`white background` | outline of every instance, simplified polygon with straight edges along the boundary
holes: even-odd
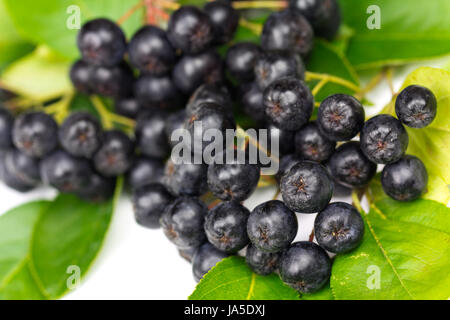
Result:
[[[174,246],[166,239],[161,230],[153,230],[142,228],[135,223],[130,200],[124,195],[120,200],[104,243],[104,246],[79,288],[68,293],[63,299],[185,299],[194,291],[196,283],[193,279],[190,264],[180,257]],[[31,200],[44,198],[50,199],[56,195],[54,191],[47,188],[23,194],[14,191],[0,183],[0,212],[2,213],[16,206]],[[366,114],[371,115],[377,112],[391,100],[391,94],[389,88],[385,82],[368,95],[368,99],[377,105],[366,109]],[[447,58],[409,66],[397,70],[394,82],[395,91],[399,89],[406,75],[419,66],[426,66],[441,67],[449,62]],[[311,231],[315,215],[299,215],[299,233],[296,240],[307,240]],[[271,199],[275,192],[274,187],[258,191],[245,203],[250,210],[260,203]],[[347,199],[332,199],[342,201]]]

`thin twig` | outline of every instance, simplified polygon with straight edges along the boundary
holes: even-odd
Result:
[[[316,96],[323,87],[328,83],[328,79],[323,79],[313,88],[312,92],[313,96]]]
[[[109,116],[109,111],[108,111],[99,97],[95,95],[94,95],[90,97],[90,99],[95,108],[99,114],[101,119],[102,124],[105,129],[109,129],[113,128],[113,124]]]
[[[260,9],[264,8],[271,9],[282,9],[286,8],[288,4],[287,1],[241,1],[239,2],[233,2],[232,4],[235,9]]]
[[[305,77],[306,81],[315,80],[322,80],[326,79],[329,82],[339,84],[356,92],[358,92],[361,90],[360,87],[349,81],[339,77],[333,76],[328,74],[324,74],[311,72],[305,72]]]
[[[140,1],[132,7],[121,17],[117,20],[117,24],[121,25],[122,24],[132,16],[137,11],[145,6],[145,2],[144,1]]]
[[[263,26],[259,24],[249,21],[244,18],[240,18],[239,23],[239,25],[247,29],[248,29],[257,35],[260,35],[262,32]]]

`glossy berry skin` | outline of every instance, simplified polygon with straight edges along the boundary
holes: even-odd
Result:
[[[62,150],[58,150],[41,160],[40,169],[42,179],[45,184],[48,184],[55,188],[59,191],[65,193],[76,193],[85,189],[90,181],[90,177],[92,174],[91,164],[85,159],[77,158]]]
[[[369,160],[360,149],[360,143],[356,141],[351,141],[340,146],[331,157],[328,163],[328,167],[330,170],[330,175],[341,185],[351,188],[360,188],[366,186],[375,175],[377,169],[377,165]]]
[[[278,267],[278,263],[281,253],[277,252],[272,253],[263,251],[254,246],[255,245],[250,244],[247,248],[246,255],[246,262],[249,267],[257,274],[262,275],[268,275],[276,271]]]
[[[363,239],[364,231],[364,222],[359,212],[352,205],[342,202],[336,202],[330,204],[316,216],[314,224],[314,230],[316,239],[321,247],[336,254],[348,252],[359,246]]]
[[[155,229],[160,228],[160,223],[159,221],[167,206],[173,201],[173,197],[163,185],[159,183],[150,183],[138,188],[133,191],[132,198],[134,214],[136,220],[138,224],[144,227]]]
[[[295,135],[295,150],[298,155],[305,160],[309,160],[318,162],[322,162],[328,159],[332,155],[334,151],[336,146],[336,142],[332,141],[322,134],[318,127],[316,122],[310,122],[297,131]]]
[[[317,123],[321,131],[329,140],[338,141],[346,141],[350,140],[357,135],[364,125],[365,117],[365,112],[363,107],[357,99],[350,95],[336,94],[325,99],[321,104],[318,110]]]
[[[268,145],[267,150],[272,152],[272,141],[278,140],[279,147],[278,151],[279,155],[283,155],[291,153],[294,151],[294,142],[295,132],[288,130],[283,130],[279,128],[273,124],[270,124],[266,126],[269,133]],[[274,156],[277,152],[274,148],[273,152]]]
[[[14,122],[14,119],[10,112],[6,109],[0,106],[0,150],[5,149],[12,147],[12,130]]]
[[[219,262],[228,257],[228,254],[221,251],[216,248],[210,243],[206,242],[198,248],[193,257],[192,262],[192,267],[194,278],[197,282],[201,280],[206,273],[211,269]]]
[[[251,81],[254,77],[254,66],[258,58],[262,52],[261,48],[257,45],[253,43],[249,42],[240,42],[235,44],[228,49],[225,60],[226,68],[229,73],[235,78],[240,81]]]
[[[214,43],[218,45],[227,43],[231,41],[234,35],[238,25],[239,19],[239,13],[231,5],[231,4],[224,1],[214,1],[205,3],[204,10],[209,17],[211,21],[213,27],[214,39]]]
[[[247,228],[247,232],[251,243],[259,249],[265,252],[278,252],[289,246],[294,239],[298,231],[298,222],[295,213],[288,208],[284,203],[278,200],[271,200],[257,206],[251,213],[248,219]]]
[[[232,112],[232,102],[231,98],[230,93],[226,87],[222,85],[218,84],[203,84],[197,88],[190,98],[188,103],[186,107],[186,111],[187,115],[191,116],[198,112],[202,105],[209,102],[215,103],[223,112]]]
[[[435,95],[427,88],[416,85],[412,85],[402,90],[402,91],[397,98],[395,108],[396,113],[399,120],[406,125],[413,128],[422,128],[427,126],[435,119],[437,111],[437,101]]]
[[[141,110],[142,110],[142,106],[138,100],[134,97],[125,97],[119,99],[115,101],[114,109],[117,114],[124,116],[129,118],[136,119],[136,118]]]
[[[111,178],[106,178],[94,172],[90,176],[86,187],[76,193],[77,196],[86,201],[94,203],[101,203],[106,201],[112,198],[114,193],[115,187],[115,180]]]
[[[134,149],[134,143],[126,134],[118,130],[105,131],[102,144],[93,157],[94,166],[99,173],[106,177],[116,177],[125,173],[126,173],[133,163]]]
[[[32,157],[41,158],[47,155],[56,149],[58,145],[58,141],[57,137],[58,131],[58,126],[54,119],[50,116],[42,112],[29,112],[21,115],[15,120],[12,134],[14,145],[22,152]]]
[[[208,213],[208,209],[204,203],[197,198],[189,197],[181,197],[174,200],[165,210],[160,219],[160,223],[164,233],[170,241],[180,248],[188,248],[198,246],[204,243],[206,237],[204,231],[204,224],[205,218]]]
[[[207,165],[203,164],[185,163],[175,164],[170,160],[166,164],[164,181],[168,188],[173,194],[181,196],[200,196],[207,192]]]
[[[181,98],[180,93],[174,84],[170,76],[160,76],[160,77],[149,75],[141,75],[136,81],[134,85],[134,94],[139,103],[145,108],[152,108],[162,110],[172,110],[181,106]]]
[[[84,61],[92,65],[110,67],[118,64],[122,60],[126,50],[126,41],[124,33],[117,24],[107,19],[100,18],[92,20],[83,25],[78,35],[77,42],[78,47],[82,55]]]
[[[95,67],[83,60],[77,60],[72,66],[70,70],[70,78],[75,89],[79,92],[86,94],[91,94],[93,89],[93,72]]]
[[[142,73],[158,76],[168,73],[175,63],[176,59],[175,51],[168,39],[165,31],[155,26],[147,25],[138,30],[133,36],[128,45],[128,51],[130,63]]]
[[[198,247],[184,248],[178,248],[178,252],[180,256],[181,257],[187,261],[187,262],[192,263],[193,257],[196,251],[198,250],[199,246]]]
[[[304,160],[304,159],[297,154],[291,153],[293,154],[288,154],[284,156],[280,159],[279,170],[276,176],[278,183],[281,181],[282,176],[286,173],[295,165],[300,162]]]
[[[386,165],[382,171],[381,182],[384,192],[393,199],[401,201],[411,201],[420,197],[426,190],[428,182],[428,176],[427,171],[422,161],[417,157],[410,155],[406,155],[396,162]]]
[[[224,201],[236,201],[238,202],[246,200],[252,194],[256,188],[260,177],[260,170],[257,165],[245,164],[239,164],[236,158],[232,161],[224,161],[222,165],[215,161],[208,168],[207,178],[209,189],[215,196]]]
[[[134,161],[128,173],[127,180],[132,189],[136,189],[151,183],[157,182],[161,182],[164,174],[164,163],[160,159],[156,159],[143,156],[138,156]]]
[[[292,210],[296,212],[307,213],[314,213],[319,211],[326,207],[331,199],[333,192],[333,185],[330,177],[325,167],[318,163],[310,161],[302,161],[293,166],[281,179],[280,187],[283,199],[286,205]]]
[[[334,38],[338,31],[341,23],[341,14],[339,6],[336,0],[290,0],[289,8],[298,12],[305,16],[313,26],[315,33],[319,36],[330,40]]]
[[[292,54],[281,52],[266,52],[261,54],[256,62],[254,67],[255,79],[261,89],[263,90],[276,80],[285,77],[295,77],[300,79],[304,78],[305,67],[300,57]]]
[[[59,139],[61,144],[66,151],[75,156],[80,157],[91,158],[101,145],[103,134],[101,126],[98,120],[90,114],[86,112],[74,112],[68,117],[67,117],[59,129]]]
[[[408,146],[409,138],[407,133],[400,121],[389,115],[383,114],[369,119],[364,125],[361,131],[360,137],[361,149],[367,158],[374,163],[382,164],[386,164],[398,161],[404,154]]]
[[[239,93],[240,103],[243,108],[245,113],[258,123],[263,123],[266,121],[265,110],[263,100],[263,92],[255,81],[250,83],[242,83],[239,88]]]
[[[267,117],[279,128],[292,131],[297,130],[307,123],[311,116],[314,106],[314,98],[311,92],[304,82],[295,78],[289,77],[291,78],[284,78],[274,81],[270,86],[265,89],[263,100]]]
[[[206,217],[204,228],[208,239],[210,243],[220,250],[229,253],[235,253],[244,248],[249,242],[249,240],[246,227],[248,218],[250,213],[249,210],[240,204],[235,202],[222,202],[213,208]]]
[[[19,192],[27,192],[37,187],[40,182],[39,161],[15,149],[11,149],[2,154],[2,164],[0,167],[0,176],[7,186]]]
[[[223,69],[222,60],[218,53],[213,50],[211,50],[195,55],[184,55],[175,66],[172,73],[172,78],[177,88],[185,94],[190,94],[196,90],[202,83],[213,84],[220,83],[223,79]]]
[[[124,97],[128,96],[132,94],[134,80],[134,76],[132,71],[128,65],[124,62],[119,64],[111,67],[95,67],[92,72],[92,91],[97,94],[109,97],[117,98]]]
[[[323,287],[329,280],[331,273],[331,261],[326,252],[326,251],[316,244],[311,242],[302,241],[293,243],[282,255],[279,262],[279,270],[282,281],[301,293],[312,293],[317,291]]]
[[[168,24],[167,34],[170,41],[174,47],[181,50],[187,54],[196,54],[201,52],[210,47],[214,39],[214,27],[208,15],[197,7],[191,6],[183,6],[172,14]]]
[[[169,114],[166,119],[165,124],[165,132],[167,139],[172,147],[178,143],[180,139],[173,141],[172,140],[172,135],[176,130],[185,128],[184,127],[184,123],[186,118],[186,109],[182,109],[178,111],[170,114]]]
[[[149,111],[141,114],[138,116],[135,130],[136,144],[137,147],[143,155],[160,159],[164,159],[171,149],[165,134],[165,120],[167,116],[165,113],[159,112],[153,112]]]
[[[314,32],[308,20],[295,11],[287,10],[272,13],[265,22],[261,37],[261,42],[262,48],[266,51],[281,51],[294,52],[305,57],[310,53],[313,47],[314,36]]]

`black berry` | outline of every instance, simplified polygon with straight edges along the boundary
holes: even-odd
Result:
[[[182,98],[178,90],[175,86],[170,76],[160,76],[160,77],[149,75],[143,75],[138,78],[134,86],[134,94],[140,105],[141,105],[145,108],[172,110],[181,106]]]
[[[196,113],[202,105],[206,102],[213,102],[218,106],[225,112],[231,112],[232,108],[232,102],[229,91],[225,86],[217,84],[203,84],[197,88],[190,98],[188,103],[186,107],[186,111],[188,115],[192,115]]]
[[[0,106],[0,150],[10,148],[12,145],[12,130],[14,122],[14,119],[10,112],[6,109]]]
[[[244,83],[240,85],[239,89],[240,97],[240,101],[245,113],[258,123],[264,123],[266,120],[265,109],[263,101],[263,90],[261,90],[256,82],[252,82],[250,83]]]
[[[251,81],[254,77],[254,66],[258,58],[262,51],[260,47],[254,43],[246,42],[240,42],[235,44],[228,49],[225,60],[227,70],[235,78],[240,81]]]
[[[268,143],[267,147],[267,151],[272,152],[272,141],[278,140],[279,150],[273,149],[274,153],[273,156],[276,156],[276,152],[278,151],[279,155],[283,155],[291,153],[294,151],[294,145],[295,131],[285,130],[279,128],[273,124],[266,125],[269,135]]]
[[[159,159],[151,158],[143,156],[138,156],[140,157],[135,158],[134,162],[129,171],[128,174],[127,180],[132,189],[136,189],[151,183],[157,182],[161,182],[164,174],[164,166],[163,162]]]
[[[70,72],[70,78],[76,90],[82,93],[91,94],[94,88],[93,81],[93,75],[94,67],[90,64],[83,60],[77,60],[72,66]]]
[[[178,111],[171,114],[167,116],[165,123],[165,131],[167,138],[169,142],[172,147],[177,144],[178,144],[179,140],[175,139],[176,140],[172,141],[172,135],[176,130],[180,129],[184,129],[184,123],[186,119],[186,109],[182,109]]]
[[[92,92],[105,96],[115,98],[126,97],[132,94],[133,89],[134,77],[133,73],[129,66],[124,62],[112,67],[106,67],[102,66],[94,68],[92,72]]]
[[[281,253],[279,252],[266,252],[261,250],[254,246],[255,245],[250,244],[247,248],[246,255],[246,261],[249,267],[256,273],[260,275],[267,275],[272,273],[276,271],[278,267],[278,263]]]
[[[304,159],[297,154],[291,153],[293,154],[288,154],[282,157],[280,160],[278,173],[276,174],[276,178],[278,182],[280,182],[283,175],[289,171],[293,166],[302,161]]]
[[[136,145],[142,154],[147,156],[161,159],[166,157],[170,150],[170,147],[165,132],[165,120],[167,116],[165,113],[148,111],[139,115],[137,119],[136,130],[135,128]]]
[[[92,173],[89,177],[88,183],[85,188],[76,192],[77,196],[89,202],[97,203],[101,203],[107,201],[113,196],[115,187],[115,180],[110,178],[106,178],[96,173]]]
[[[116,113],[123,116],[134,119],[138,116],[139,112],[142,110],[142,106],[138,100],[134,97],[126,97],[116,100],[115,103],[114,108]]]
[[[399,120],[406,125],[413,128],[422,128],[427,126],[435,119],[437,111],[437,101],[435,95],[428,89],[424,87],[416,85],[411,85],[404,89],[397,98],[395,108],[396,113]]]
[[[194,255],[192,261],[192,268],[194,277],[197,282],[201,280],[206,273],[211,269],[219,262],[228,257],[227,254],[219,250],[209,243],[207,242],[200,246],[197,250]]]
[[[204,9],[206,13],[209,17],[211,21],[213,27],[214,37],[214,44],[224,44],[231,41],[237,28],[239,20],[239,14],[231,5],[231,4],[224,1],[214,1],[205,4]]]
[[[316,122],[310,122],[297,131],[295,135],[295,150],[298,155],[305,160],[309,160],[318,162],[322,162],[328,159],[333,153],[335,149],[336,143],[328,138],[322,134],[318,127]]]
[[[164,180],[170,191],[175,195],[198,196],[203,195],[207,190],[207,166],[204,164],[187,163],[175,164],[169,159],[166,164]]]
[[[40,182],[39,162],[40,161],[14,149],[12,149],[7,151],[2,155],[3,161],[0,175],[7,186],[20,192],[27,192],[37,187]]]

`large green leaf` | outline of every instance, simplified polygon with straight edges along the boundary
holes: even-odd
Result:
[[[450,209],[435,201],[421,199],[407,204],[394,201],[379,201],[372,204],[369,214],[362,213],[366,223],[366,230],[363,241],[360,247],[350,253],[336,256],[333,266],[331,281],[331,286],[336,299],[450,299],[450,275],[448,271],[450,267]]]
[[[80,10],[82,23],[93,18],[106,17],[116,21],[121,17],[140,0],[122,1],[124,0],[97,0],[93,1],[75,0],[42,0],[38,1],[32,0],[4,0],[17,29],[25,37],[39,44],[45,44],[63,56],[74,60],[79,54],[76,47],[76,37],[78,30],[67,28],[66,22],[70,17],[70,13],[67,13],[68,8],[72,6],[77,6]],[[143,22],[143,15],[138,12],[131,16],[122,26],[129,37]]]
[[[432,57],[450,54],[450,19],[447,18],[450,11],[450,2],[446,0],[410,0],[406,1],[390,0],[339,0],[342,11],[344,23],[354,31],[354,35],[348,46],[347,55],[351,63],[358,69],[373,68],[389,64],[402,64]],[[371,15],[366,13],[369,7],[374,5],[380,7],[381,21],[381,28],[372,30],[367,27],[367,21]]]

